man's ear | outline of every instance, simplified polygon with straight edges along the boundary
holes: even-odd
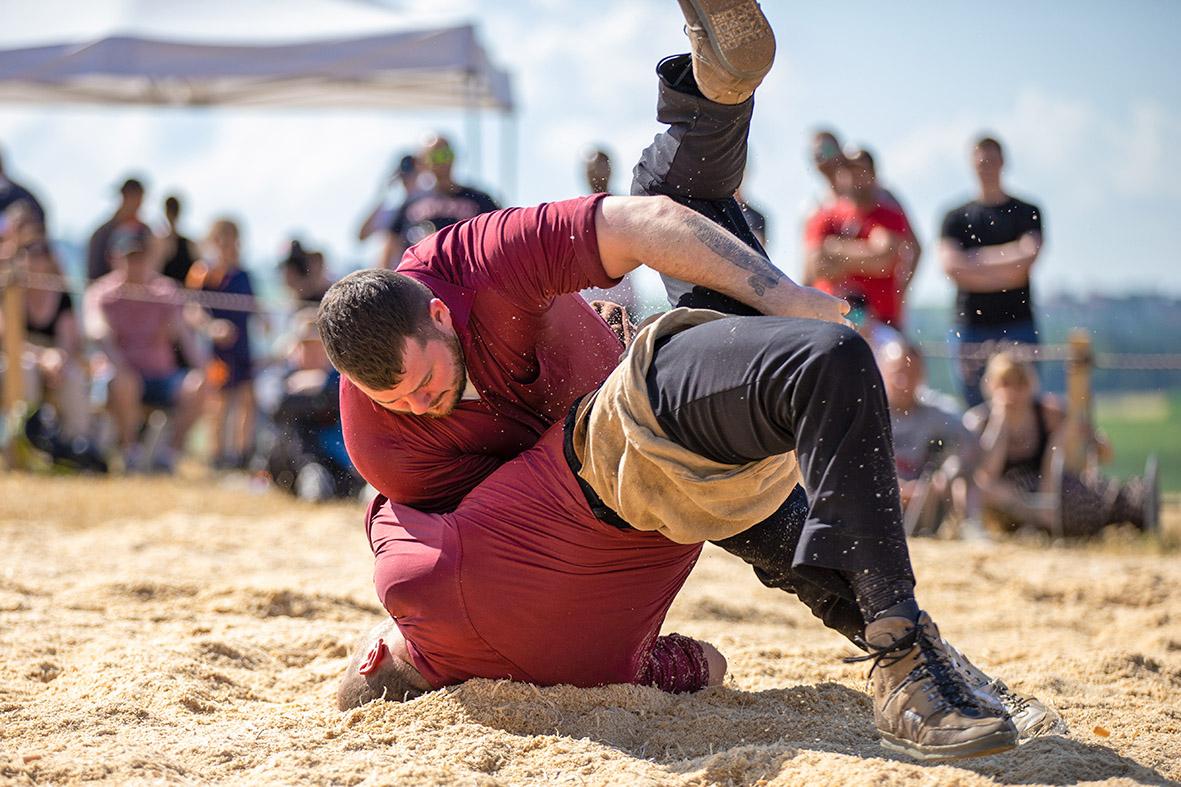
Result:
[[[436,327],[444,332],[449,334],[453,332],[453,324],[450,310],[444,302],[437,298],[432,298],[428,306],[428,315],[432,322]]]

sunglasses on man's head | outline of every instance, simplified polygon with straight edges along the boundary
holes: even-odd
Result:
[[[814,155],[814,159],[816,163],[826,163],[838,158],[841,152],[839,146],[829,141],[824,141],[820,143]]]
[[[443,147],[434,149],[428,152],[426,157],[429,164],[434,165],[443,165],[453,163],[455,156],[451,148]]]

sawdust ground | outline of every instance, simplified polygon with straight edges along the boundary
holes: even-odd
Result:
[[[840,637],[825,631],[790,597],[762,588],[738,561],[709,548],[671,613],[666,629],[712,640],[728,655],[732,672],[726,686],[679,698],[636,686],[581,690],[477,681],[402,705],[380,703],[341,715],[331,707],[335,683],[355,637],[380,614],[370,586],[371,564],[356,506],[307,507],[276,494],[249,494],[174,481],[49,479],[11,475],[0,478],[0,782],[251,782],[383,783],[800,784],[1166,783],[1181,776],[1181,559],[1130,537],[1071,549],[1020,543],[987,546],[922,540],[912,546],[922,601],[960,647],[1011,685],[1055,703],[1072,727],[1068,736],[1038,740],[1010,754],[935,767],[912,764],[877,747],[861,669],[838,661],[851,650]],[[1181,510],[1173,507],[1168,527],[1181,531]]]

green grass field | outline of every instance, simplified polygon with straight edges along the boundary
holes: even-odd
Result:
[[[1142,473],[1146,458],[1154,452],[1159,458],[1162,490],[1181,493],[1181,391],[1111,395],[1098,398],[1096,405],[1096,418],[1098,426],[1109,438],[1114,448],[1115,456],[1113,463],[1106,468],[1109,473],[1121,478]]]

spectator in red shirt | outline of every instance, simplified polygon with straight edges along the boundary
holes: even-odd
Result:
[[[820,208],[809,220],[805,229],[805,281],[831,293],[841,294],[851,288],[865,293],[871,315],[890,325],[900,327],[902,320],[902,296],[911,271],[907,262],[914,254],[908,250],[911,231],[905,215],[899,210],[880,201],[873,159],[867,151],[857,151],[847,156],[835,174],[839,198]]]
[[[822,129],[813,134],[811,148],[811,157],[817,173],[822,177],[828,187],[827,195],[817,202],[823,206],[838,199],[837,173],[846,165],[847,157],[834,130]],[[922,252],[921,245],[908,218],[907,244],[902,247],[901,285],[903,296],[913,278]],[[876,198],[879,204],[908,216],[901,202],[892,191],[877,181],[877,193]]]

